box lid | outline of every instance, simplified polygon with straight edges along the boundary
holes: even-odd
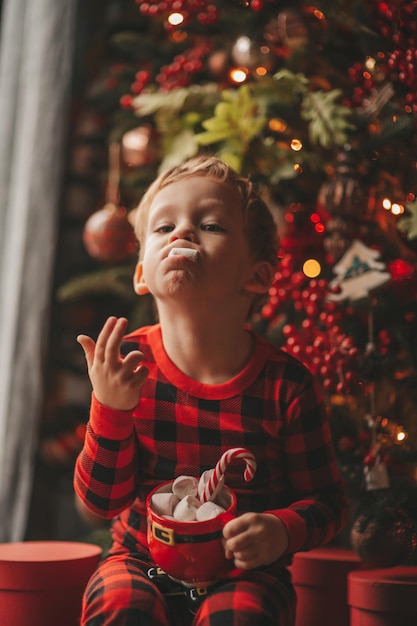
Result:
[[[102,551],[101,547],[91,544],[79,542],[45,541],[29,541],[27,542],[15,542],[0,544],[0,590],[31,590],[69,588],[85,586],[99,562]]]
[[[370,611],[393,613],[395,614],[406,613],[417,615],[417,606],[416,602],[417,592],[417,566],[399,566],[398,567],[351,572],[348,577],[348,585],[347,590],[348,604],[353,607]]]
[[[311,550],[308,552],[300,552],[295,554],[293,558],[293,562],[290,568],[294,584],[302,584],[314,586],[339,587],[346,585],[347,574],[351,571],[362,567],[361,559],[351,550],[347,548],[337,547],[324,547]]]

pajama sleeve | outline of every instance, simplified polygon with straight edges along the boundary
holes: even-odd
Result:
[[[347,509],[347,501],[334,453],[329,423],[318,384],[312,380],[303,386],[300,393],[292,400],[287,409],[287,422],[285,436],[285,453],[290,489],[294,500],[288,507],[270,512],[278,516],[286,527],[289,538],[287,553],[309,550],[327,543],[342,529],[346,519]]]
[[[134,472],[134,447],[132,411],[122,411],[110,409],[101,405],[96,399],[93,393],[90,412],[90,419],[87,425],[86,434],[83,448],[76,461],[74,476],[74,488],[77,495],[90,510],[97,515],[110,520],[133,502],[135,489]]]

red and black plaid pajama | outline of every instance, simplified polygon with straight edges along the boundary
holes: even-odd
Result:
[[[131,333],[122,346],[122,355],[136,348],[144,353],[144,363],[149,371],[138,405],[133,411],[117,411],[100,405],[93,396],[84,446],[76,462],[74,485],[77,494],[93,513],[112,520],[113,554],[120,554],[103,563],[89,585],[85,598],[82,624],[90,626],[127,626],[153,624],[186,624],[169,615],[168,607],[174,604],[172,598],[166,601],[141,570],[133,566],[135,555],[143,554],[145,563],[149,560],[145,498],[159,484],[182,475],[200,476],[205,470],[214,467],[224,452],[232,447],[245,447],[253,453],[258,463],[253,481],[245,483],[240,463],[231,464],[227,469],[226,485],[236,493],[238,512],[268,512],[278,516],[288,531],[289,544],[286,552],[275,566],[284,573],[293,553],[326,544],[343,526],[346,513],[346,501],[333,450],[329,425],[320,390],[308,369],[295,359],[255,335],[252,359],[237,376],[223,384],[207,385],[189,378],[174,365],[164,350],[160,326],[156,325]],[[290,626],[293,613],[293,596],[290,583],[256,570],[211,591],[195,618],[198,625],[209,626],[271,624]]]
[[[213,590],[209,590],[195,616],[190,611],[184,594],[180,595],[164,596],[146,574],[146,563],[132,556],[118,554],[109,557],[100,565],[90,581],[85,594],[81,626],[192,626],[284,626],[293,626],[295,618],[295,596],[288,571],[283,568],[278,574],[261,570],[255,570],[233,579],[216,585]]]

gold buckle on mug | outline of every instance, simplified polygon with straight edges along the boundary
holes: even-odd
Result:
[[[173,546],[175,545],[174,534],[174,530],[166,528],[156,522],[152,522],[152,533],[155,539],[167,545]]]

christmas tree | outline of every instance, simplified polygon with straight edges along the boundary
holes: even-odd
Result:
[[[305,363],[319,379],[324,390],[339,466],[352,502],[351,544],[366,561],[385,566],[415,558],[417,543],[417,512],[415,506],[417,427],[417,2],[405,0],[286,2],[270,0],[223,1],[183,0],[115,0],[107,2],[101,68],[88,83],[76,131],[90,146],[99,139],[105,147],[105,156],[95,168],[99,198],[82,224],[82,240],[90,260],[60,284],[56,296],[62,308],[78,306],[88,298],[98,308],[106,296],[120,301],[133,326],[154,321],[152,303],[147,297],[136,300],[130,283],[137,252],[131,224],[137,202],[157,173],[200,152],[213,152],[256,183],[275,217],[280,240],[279,266],[267,301],[251,321],[257,331]],[[386,558],[379,553],[384,544]]]

